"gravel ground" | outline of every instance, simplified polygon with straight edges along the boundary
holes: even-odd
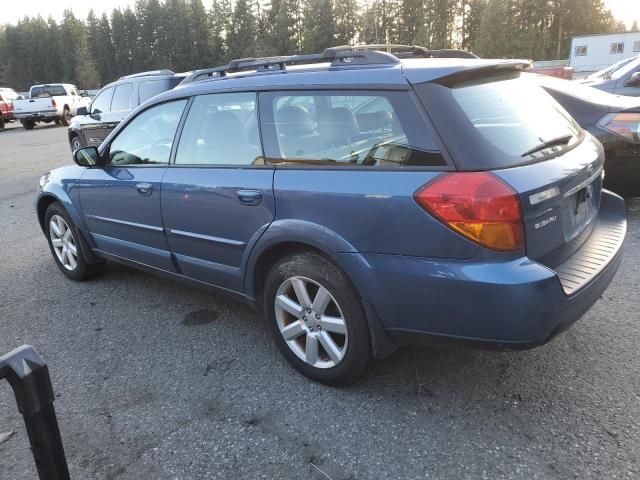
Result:
[[[272,344],[260,319],[248,308],[221,297],[166,281],[122,266],[110,265],[104,276],[85,284],[70,282],[57,270],[36,220],[32,199],[40,174],[71,161],[64,127],[39,127],[29,133],[14,125],[0,135],[0,353],[25,343],[34,345],[48,361],[57,396],[56,407],[73,479],[403,479],[640,478],[640,332],[637,289],[640,266],[640,200],[628,201],[629,232],[622,266],[612,285],[589,313],[570,330],[546,346],[527,352],[503,353],[457,349],[405,348],[386,360],[374,363],[363,381],[349,388],[335,389],[310,382],[289,367]],[[10,439],[0,445],[0,479],[7,480],[36,478],[23,426],[7,383],[0,384],[0,432],[16,431]]]

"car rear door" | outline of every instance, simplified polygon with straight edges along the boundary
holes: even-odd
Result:
[[[138,114],[116,136],[101,154],[109,156],[108,164],[103,168],[92,168],[86,170],[79,185],[81,205],[86,224],[98,249],[108,254],[167,271],[175,271],[164,232],[160,199],[161,181],[167,170],[171,151],[179,122],[188,100],[176,100],[151,107]]]
[[[161,206],[168,243],[181,272],[189,277],[235,291],[243,291],[243,267],[252,246],[273,220],[275,209],[273,191],[273,167],[264,165],[257,119],[257,97],[255,92],[239,92],[204,95],[195,97],[184,125],[174,159],[163,180]]]

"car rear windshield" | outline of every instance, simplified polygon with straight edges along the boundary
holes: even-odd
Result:
[[[60,96],[65,96],[66,92],[63,86],[59,85],[47,85],[45,86],[39,86],[31,88],[31,98],[45,97]]]
[[[562,153],[579,143],[583,136],[583,130],[562,107],[532,79],[517,73],[511,73],[453,85],[417,86],[426,107],[462,169],[489,169],[506,168],[542,160]]]

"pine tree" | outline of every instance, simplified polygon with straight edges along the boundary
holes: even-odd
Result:
[[[189,69],[199,68],[203,68],[212,66],[211,40],[211,32],[210,19],[201,0],[189,0],[188,6],[191,23],[190,28],[192,43]]]
[[[235,7],[233,11],[232,20],[227,38],[228,54],[229,58],[245,58],[254,56],[256,52],[256,39],[257,35],[256,22],[256,18],[252,8],[253,5],[247,0],[237,0]]]
[[[272,0],[269,8],[267,12],[264,16],[264,24],[265,32],[264,50],[266,55],[286,55],[296,53],[299,49],[297,34],[298,34],[297,25],[298,20],[297,1],[293,0]]]
[[[303,50],[307,53],[312,53],[321,52],[325,49],[334,45],[334,38],[335,32],[332,0],[306,0],[303,6],[303,27],[304,37]]]
[[[231,5],[230,0],[213,0],[210,18],[211,18],[211,48],[212,64],[215,65],[226,63],[229,59],[226,39],[230,32],[231,28],[231,19],[233,14],[233,10]]]
[[[349,45],[355,42],[355,39],[358,32],[358,28],[360,21],[359,8],[356,0],[333,0],[335,40],[336,45]]]

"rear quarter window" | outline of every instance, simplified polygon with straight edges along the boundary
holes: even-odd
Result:
[[[477,81],[450,86],[431,83],[417,85],[416,90],[450,151],[454,152],[454,157],[460,169],[495,169],[512,167],[545,159],[560,154],[578,144],[584,136],[583,131],[567,111],[550,96],[535,80],[518,74],[486,78]],[[537,150],[542,144],[561,137],[568,140]]]
[[[386,168],[411,167],[442,167],[446,165],[435,138],[435,134],[421,114],[419,105],[409,92],[357,91],[292,91],[288,92],[266,92],[260,94],[260,107],[264,146],[267,160],[286,166],[314,165],[319,166]]]

